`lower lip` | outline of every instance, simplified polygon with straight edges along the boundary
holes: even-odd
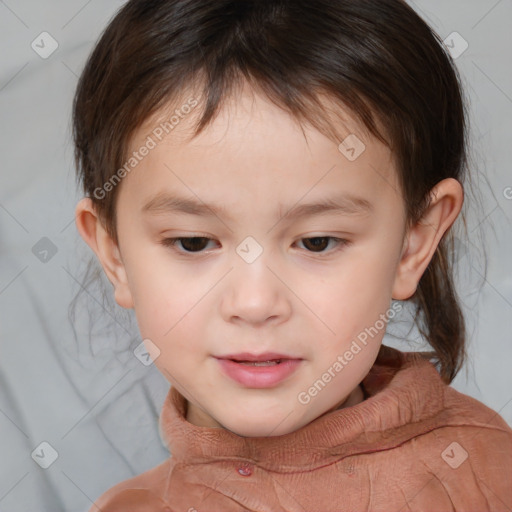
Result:
[[[267,366],[260,366],[246,365],[227,359],[217,359],[224,373],[229,377],[239,383],[247,387],[254,388],[267,388],[272,387],[280,383],[295,371],[299,366],[302,361],[298,359],[288,360],[284,360],[278,364]]]

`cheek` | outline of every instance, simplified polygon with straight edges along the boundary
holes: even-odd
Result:
[[[180,279],[157,279],[152,281],[148,278],[142,281],[137,290],[139,294],[135,312],[142,339],[149,338],[158,349],[158,356],[155,360],[155,364],[161,373],[171,382],[180,382],[185,379],[199,362],[204,352],[203,342],[206,328],[202,321],[207,313],[204,309],[204,305],[200,299],[205,292],[202,288],[198,290],[193,285],[183,288]]]
[[[391,304],[391,288],[393,280],[394,264],[392,257],[381,252],[382,257],[379,257],[379,251],[364,250],[359,254],[355,254],[332,272],[310,287],[309,300],[305,301],[310,309],[316,313],[317,317],[321,320],[318,324],[325,335],[321,337],[326,349],[342,349],[347,346],[362,333],[369,329],[375,334],[375,329],[381,330],[383,336],[385,328],[380,319],[380,314],[386,314]],[[338,340],[338,345],[334,347],[331,340]],[[375,339],[381,339],[380,335],[373,334]],[[373,339],[369,335],[368,340]]]
[[[211,287],[208,279],[198,279],[178,266],[170,264],[170,259],[165,256],[165,251],[157,250],[147,254],[140,254],[131,258],[131,265],[127,265],[127,271],[130,289],[133,297],[135,313],[140,331],[142,336],[159,341],[165,344],[171,338],[191,338],[192,333],[196,332],[198,328],[198,310],[202,308],[201,299]],[[141,262],[152,261],[149,266]]]

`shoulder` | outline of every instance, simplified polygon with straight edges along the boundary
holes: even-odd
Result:
[[[462,429],[469,429],[476,428],[481,430],[481,435],[488,438],[495,436],[509,438],[512,434],[512,429],[498,413],[478,400],[457,390],[451,385],[444,382],[435,366],[418,353],[405,353],[386,347],[383,357],[388,357],[383,361],[387,364],[379,368],[376,376],[382,381],[388,379],[388,385],[382,387],[390,396],[404,406],[401,412],[403,418],[405,413],[410,412],[407,416],[409,422],[423,425],[427,424],[433,427],[450,427]],[[388,377],[388,373],[394,378]]]
[[[171,509],[165,501],[160,497],[165,487],[166,477],[168,477],[170,466],[170,458],[158,466],[144,473],[121,482],[104,492],[94,503],[88,512],[126,512],[128,505],[130,512],[171,512]]]
[[[446,385],[443,396],[443,406],[439,414],[439,421],[457,428],[461,431],[475,431],[475,441],[477,440],[476,433],[478,431],[478,439],[484,439],[489,442],[497,439],[510,442],[512,439],[512,429],[500,414],[475,398],[460,392],[450,386]]]
[[[512,429],[498,413],[479,401],[447,385],[444,395],[443,407],[433,419],[432,430],[412,439],[412,448],[419,464],[432,477],[431,485],[438,487],[440,492],[449,496],[456,510],[465,510],[469,506],[480,506],[488,510],[509,510],[512,505],[512,488],[511,484],[512,466]]]
[[[512,429],[500,414],[475,398],[458,391],[450,385],[443,384],[443,389],[439,403],[439,408],[433,416],[425,420],[425,424],[431,427],[425,437],[442,449],[443,458],[449,465],[452,452],[462,458],[471,458],[471,465],[475,472],[486,472],[490,467],[512,470]]]

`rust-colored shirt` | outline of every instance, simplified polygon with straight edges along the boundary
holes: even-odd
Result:
[[[416,361],[412,355],[382,346],[375,364],[362,383],[366,399],[353,406],[326,413],[295,432],[275,437],[245,438],[224,429],[195,426],[186,420],[187,401],[176,389],[171,387],[160,416],[160,430],[173,456],[152,470],[118,484],[103,494],[89,512],[117,512],[227,512],[256,511],[260,512],[399,511],[512,511],[512,430],[498,414],[480,402],[446,385],[433,365],[425,359]]]

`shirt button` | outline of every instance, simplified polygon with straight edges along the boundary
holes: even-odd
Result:
[[[251,476],[253,472],[251,467],[249,464],[245,464],[245,465],[239,467],[238,470],[239,474],[243,476]]]

